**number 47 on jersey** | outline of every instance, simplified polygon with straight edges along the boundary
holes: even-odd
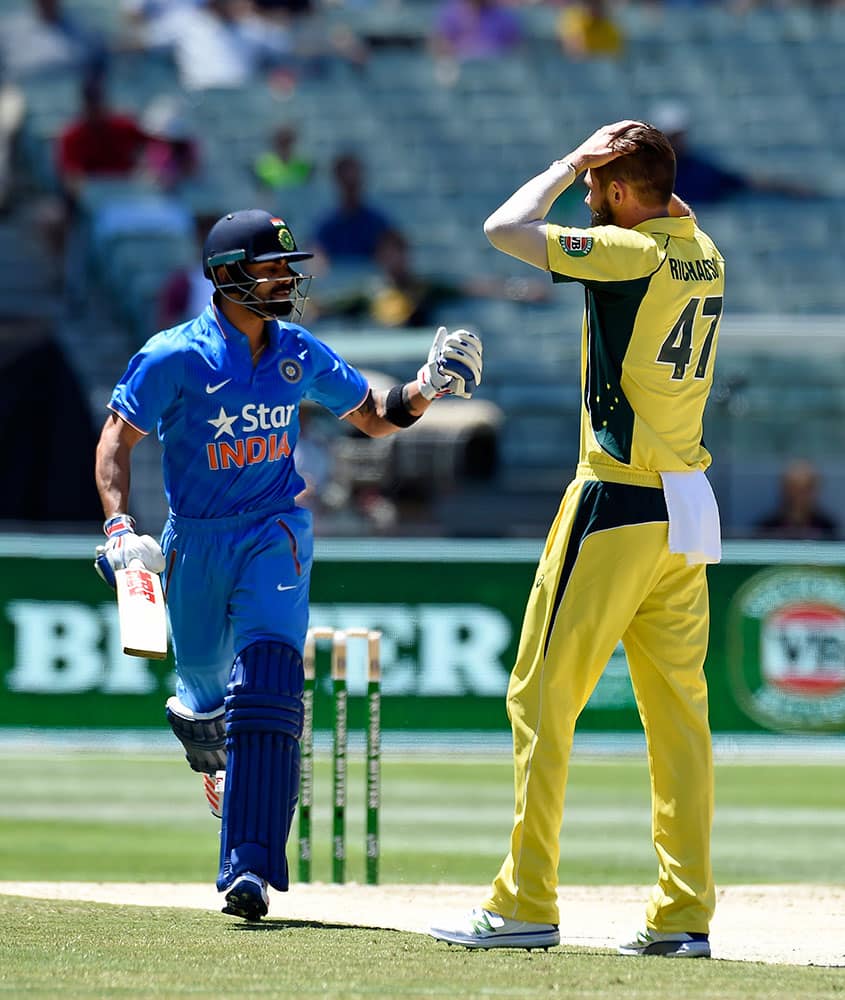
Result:
[[[693,377],[700,379],[705,377],[715,335],[722,312],[723,296],[710,296],[703,299],[693,296],[689,301],[663,343],[656,360],[660,363],[668,364],[673,366],[671,378],[677,380],[683,379],[692,358],[694,329],[697,321],[704,322],[710,320]]]

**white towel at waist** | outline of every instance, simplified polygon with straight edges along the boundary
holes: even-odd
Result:
[[[661,472],[669,520],[669,548],[671,552],[685,554],[688,565],[704,563],[718,563],[721,558],[721,538],[718,506],[710,484],[703,471],[698,470],[690,472]]]

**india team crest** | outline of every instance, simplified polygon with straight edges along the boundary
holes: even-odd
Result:
[[[294,251],[296,247],[295,241],[291,232],[286,222],[279,218],[274,218],[270,220],[277,230],[277,236],[279,243],[283,250],[288,251]]]
[[[563,235],[558,238],[564,252],[568,255],[574,257],[585,257],[591,252],[594,241],[592,237],[576,235]]]
[[[280,374],[284,380],[290,383],[296,383],[302,378],[303,370],[301,364],[297,361],[293,359],[285,359],[280,361],[278,366]]]
[[[845,726],[845,579],[839,574],[814,567],[766,571],[756,574],[737,592],[729,614],[729,677],[739,704],[751,718],[768,729],[813,731],[840,730]]]

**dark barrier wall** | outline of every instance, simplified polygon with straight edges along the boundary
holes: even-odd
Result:
[[[91,466],[98,435],[86,396],[72,367],[45,321],[29,317],[0,316],[0,453],[4,458],[0,471],[0,519],[7,521],[60,523],[75,531],[71,525],[96,525],[103,516]]]
[[[383,630],[383,725],[392,730],[508,729],[503,695],[518,640],[523,608],[542,543],[519,541],[331,541],[318,542],[312,586],[312,625],[364,626]],[[711,643],[706,663],[714,731],[845,731],[845,544],[767,543],[726,543],[724,562],[708,569],[711,594]],[[33,727],[147,728],[163,726],[163,702],[172,691],[172,664],[124,656],[120,650],[116,610],[111,595],[90,568],[94,538],[0,536],[0,726]],[[618,647],[578,725],[583,730],[631,731],[640,728],[622,646]],[[351,641],[349,658],[351,724],[363,722],[364,643]],[[321,646],[317,670],[322,679],[316,708],[318,728],[329,728],[328,646]]]

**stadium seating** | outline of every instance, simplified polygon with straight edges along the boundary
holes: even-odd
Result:
[[[717,477],[738,475],[739,455],[753,455],[773,471],[787,455],[821,456],[827,449],[807,428],[829,439],[831,425],[845,426],[842,310],[845,306],[843,230],[845,223],[845,133],[841,128],[841,56],[845,33],[845,10],[808,8],[732,10],[726,6],[627,4],[614,11],[627,40],[620,58],[573,62],[563,55],[552,32],[558,8],[540,5],[520,8],[528,41],[515,56],[465,64],[447,84],[424,44],[437,7],[432,0],[377,1],[331,6],[323,13],[329,23],[350,28],[373,43],[369,64],[360,71],[337,61],[299,79],[292,93],[264,84],[191,96],[190,111],[207,169],[202,179],[180,193],[189,211],[218,211],[267,199],[254,185],[248,168],[276,125],[296,122],[304,150],[321,167],[313,184],[289,206],[268,205],[291,216],[301,244],[333,196],[326,169],[334,153],[352,148],[365,160],[372,196],[399,221],[412,242],[418,270],[461,278],[490,273],[503,279],[524,276],[524,266],[490,249],[481,228],[484,217],[522,181],[571,148],[603,120],[647,115],[655,100],[682,100],[690,110],[691,140],[728,166],[818,186],[819,198],[801,201],[777,196],[745,195],[698,211],[728,260],[728,303],[718,376],[741,387],[710,406],[708,437],[728,442],[730,471],[716,468]],[[467,300],[442,309],[442,319],[483,329],[487,342],[485,392],[509,414],[503,433],[504,476],[524,487],[565,479],[575,459],[580,295],[574,288],[557,290],[553,306]],[[114,314],[129,328],[110,331],[129,348],[152,331],[151,297],[168,272],[191,254],[190,239],[129,230],[91,245],[107,288],[124,288]],[[77,82],[59,74],[25,84],[28,109],[21,150],[34,185],[53,189],[51,139],[77,106]],[[174,68],[165,57],[135,53],[114,60],[110,90],[115,104],[139,113],[155,97],[179,87]],[[838,362],[817,354],[798,363],[807,315],[821,317]],[[118,5],[105,0],[67,0],[66,7],[106,30],[118,31]],[[742,316],[780,316],[769,343],[759,349],[743,333]],[[525,352],[528,341],[544,369],[531,383],[513,387],[512,372],[527,372]],[[753,498],[734,484],[731,516],[740,525],[749,523]],[[108,369],[92,379],[98,388],[114,374]]]

